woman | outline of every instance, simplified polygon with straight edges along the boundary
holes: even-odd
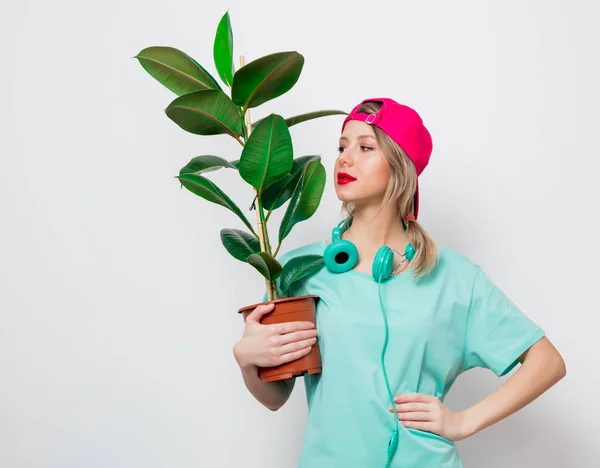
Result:
[[[294,379],[264,384],[260,381],[256,368],[282,364],[306,355],[319,337],[323,373],[303,376],[310,411],[299,463],[302,468],[367,467],[454,468],[463,467],[454,442],[469,437],[524,407],[566,375],[564,361],[541,329],[502,293],[476,264],[450,248],[438,248],[417,221],[419,202],[418,177],[428,163],[433,146],[430,135],[416,111],[387,98],[372,98],[359,103],[344,121],[334,173],[336,193],[347,217],[332,234],[333,242],[317,241],[281,255],[282,265],[296,255],[313,253],[324,254],[327,266],[295,288],[293,295],[318,294],[316,330],[311,323],[295,322],[280,326],[259,324],[262,316],[272,310],[272,304],[258,306],[247,318],[244,333],[233,349],[247,387],[257,400],[273,411],[285,404],[294,386]],[[455,412],[444,405],[443,400],[459,374],[473,367],[490,368],[498,377],[506,374],[520,362],[521,366],[499,389],[465,411]],[[396,252],[384,278],[378,275],[383,245]],[[341,240],[354,244],[358,259],[336,255]],[[337,269],[336,259],[342,258],[342,268]]]

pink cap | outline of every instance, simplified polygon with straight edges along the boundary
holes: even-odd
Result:
[[[433,148],[431,135],[424,125],[421,118],[417,112],[408,106],[402,105],[389,98],[369,98],[356,105],[345,119],[342,125],[342,133],[348,120],[359,120],[378,127],[394,140],[405,152],[413,162],[416,168],[417,177],[419,176],[428,164]],[[358,113],[357,109],[366,101],[382,101],[382,107],[376,114]],[[418,177],[414,203],[415,207],[414,217],[418,218],[419,198]]]

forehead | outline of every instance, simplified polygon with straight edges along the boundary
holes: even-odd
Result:
[[[356,139],[376,139],[372,126],[364,122],[356,120],[349,120],[346,124],[343,132],[340,137],[340,141],[346,141]]]

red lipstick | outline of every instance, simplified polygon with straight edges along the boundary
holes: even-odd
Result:
[[[356,180],[357,179],[348,174],[344,172],[339,172],[337,175],[337,180],[338,184],[346,184]]]

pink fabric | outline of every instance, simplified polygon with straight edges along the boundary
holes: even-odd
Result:
[[[431,135],[424,125],[420,116],[415,110],[405,105],[400,104],[389,98],[369,98],[356,105],[345,119],[342,125],[342,133],[348,120],[359,120],[378,127],[394,140],[405,152],[413,162],[418,176],[422,173],[429,161],[433,147]],[[382,106],[378,114],[357,113],[357,109],[366,101],[382,101]],[[418,216],[419,200],[419,186],[417,177],[417,187],[415,195],[415,220]]]

